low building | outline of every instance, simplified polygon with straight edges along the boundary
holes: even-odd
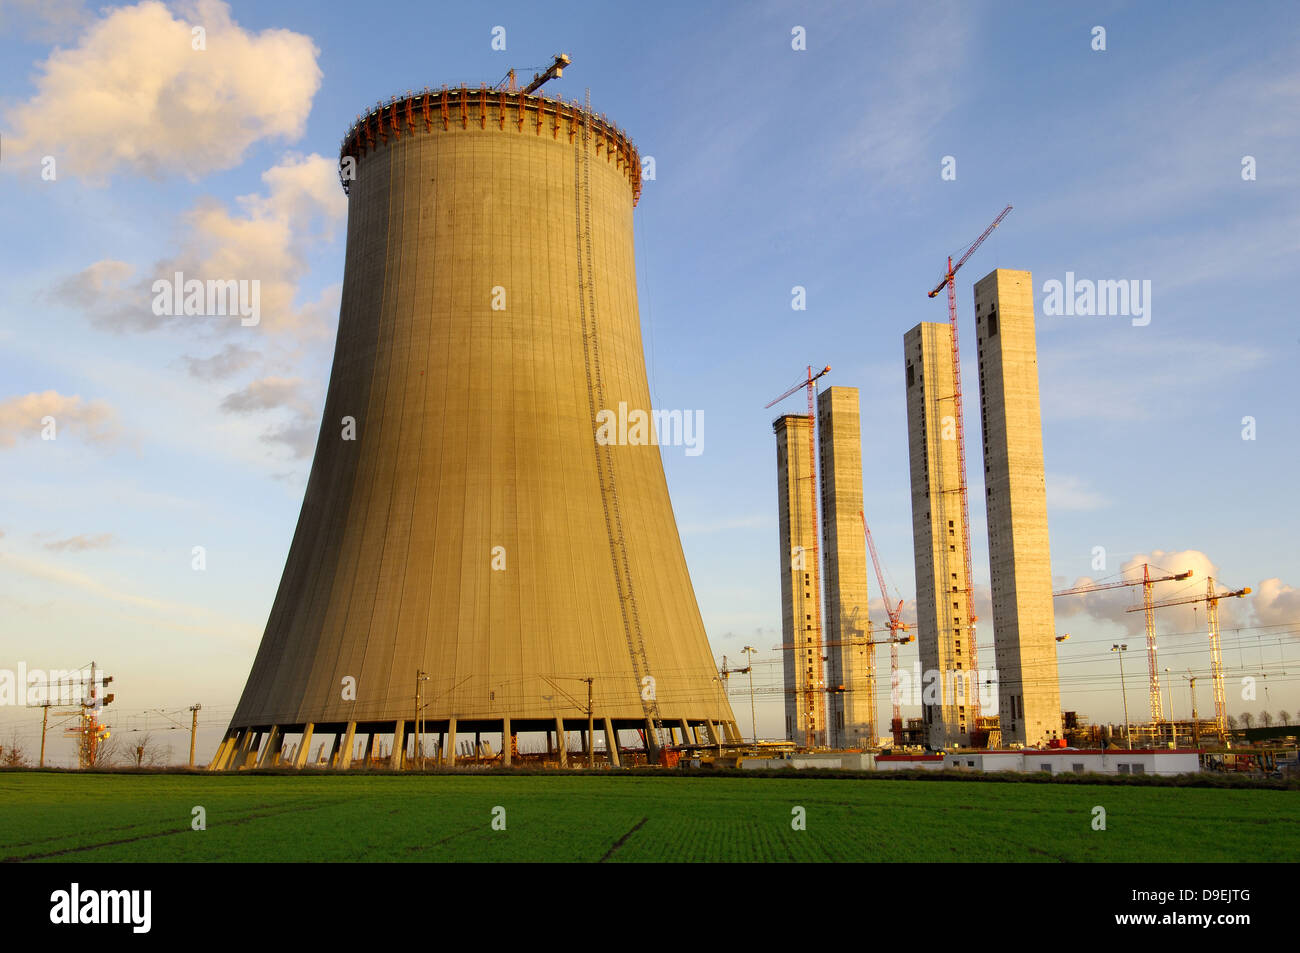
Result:
[[[874,769],[875,755],[869,752],[842,751],[834,752],[784,753],[771,757],[740,756],[736,766],[746,770],[764,770],[788,768],[797,770],[812,769],[828,769],[865,771]]]
[[[1023,766],[1022,751],[971,751],[944,755],[944,765],[946,769],[969,771],[982,771],[986,772],[1009,771],[1020,772],[1024,770]]]
[[[943,770],[945,766],[945,756],[940,754],[927,755],[923,754],[884,754],[875,756],[875,768],[880,771]]]
[[[1199,753],[1197,749],[1064,749],[1027,749],[957,752],[943,755],[943,767],[949,770],[1039,772],[1059,774],[1161,775],[1167,776],[1200,772]]]

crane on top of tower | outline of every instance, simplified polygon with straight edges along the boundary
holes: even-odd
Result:
[[[948,260],[948,268],[946,274],[936,286],[927,295],[931,298],[936,297],[946,286],[950,288],[956,273],[1014,208],[1009,204],[990,225],[967,247],[954,267],[950,256]]]
[[[978,646],[974,629],[977,618],[974,607],[970,544],[969,510],[965,455],[962,393],[955,288],[955,274],[1013,209],[1009,204],[998,216],[964,251],[955,265],[949,255],[944,277],[927,296],[932,298],[947,287],[952,351],[953,397],[959,487],[960,524],[963,549],[963,580],[967,604],[970,658],[969,669],[978,670]],[[970,703],[973,713],[972,724],[977,724],[980,714],[979,693],[973,693]]]
[[[572,60],[566,53],[555,54],[552,63],[548,66],[531,67],[544,72],[534,72],[532,82],[521,90],[517,89],[516,80],[517,70],[513,67],[509,69],[505,77],[492,88],[512,93],[521,92],[526,95],[533,93],[551,79],[562,77],[564,68],[571,64]]]

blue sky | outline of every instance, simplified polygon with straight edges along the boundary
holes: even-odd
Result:
[[[654,404],[704,412],[704,453],[662,452],[689,565],[716,656],[754,644],[772,661],[780,638],[774,441],[765,404],[812,364],[834,366],[826,382],[861,388],[867,517],[891,576],[910,603],[913,583],[901,337],[916,322],[946,320],[943,298],[927,299],[948,254],[968,244],[1007,203],[1016,208],[958,278],[967,394],[975,394],[971,284],[995,267],[1032,270],[1036,287],[1066,277],[1150,280],[1152,318],[1044,316],[1039,294],[1038,335],[1053,569],[1059,585],[1113,575],[1141,555],[1184,562],[1258,594],[1224,609],[1228,678],[1265,674],[1270,709],[1299,709],[1300,602],[1294,487],[1299,454],[1294,277],[1300,238],[1300,17],[1294,4],[784,4],[373,4],[293,2],[92,5],[0,0],[0,223],[0,667],[75,668],[93,658],[117,674],[119,730],[163,724],[143,711],[204,704],[200,758],[224,727],[255,652],[295,525],[328,376],[344,250],[345,204],[328,168],[354,115],[395,92],[447,83],[489,83],[567,51],[574,63],[547,92],[591,102],[629,132],[657,167],[635,214],[641,314]],[[165,263],[254,260],[273,296],[259,329],[150,320],[135,291]],[[1063,705],[1099,720],[1122,717],[1111,642],[1137,634],[1122,595],[1059,607]],[[1161,666],[1205,672],[1204,613],[1161,615]],[[988,583],[978,441],[971,441],[972,546],[976,589]],[[39,715],[0,707],[0,740],[39,734]],[[199,54],[166,47],[205,23],[211,48]],[[760,696],[759,733],[779,730],[779,696]],[[67,425],[54,442],[39,439],[39,417],[52,408]],[[1127,665],[1130,708],[1143,705],[1138,655]],[[1258,712],[1266,702],[1241,700],[1232,683],[1228,710]],[[807,311],[791,310],[792,287],[807,288]],[[1174,713],[1186,718],[1187,690],[1177,683]],[[981,653],[991,658],[992,627],[980,625]],[[43,156],[55,156],[57,178],[41,179]],[[506,27],[506,51],[490,48],[496,25]],[[944,156],[956,159],[956,180],[940,178]],[[793,27],[806,29],[806,50],[791,49]],[[1094,26],[1106,28],[1106,50],[1092,50]],[[197,545],[206,548],[207,570],[190,568]],[[775,685],[780,666],[766,665],[757,678]],[[1107,569],[1092,568],[1096,546],[1106,548]],[[1255,418],[1255,439],[1242,439],[1243,417]],[[748,698],[734,696],[746,732]]]

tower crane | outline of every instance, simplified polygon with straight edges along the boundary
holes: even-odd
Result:
[[[1132,612],[1144,608],[1152,609],[1178,605],[1204,602],[1207,606],[1211,669],[1215,706],[1216,726],[1221,736],[1226,740],[1227,716],[1220,637],[1219,632],[1218,603],[1220,599],[1244,597],[1252,592],[1250,587],[1224,592],[1216,592],[1213,577],[1207,577],[1207,587],[1205,595],[1180,598],[1149,604],[1145,607],[1136,607],[1126,610]]]
[[[1162,721],[1161,694],[1156,657],[1157,652],[1154,617],[1153,585],[1158,582],[1186,580],[1192,576],[1192,570],[1155,577],[1151,576],[1149,564],[1143,563],[1143,578],[1136,580],[1122,580],[1106,583],[1075,587],[1054,592],[1055,597],[1141,585],[1143,589],[1147,650],[1149,665],[1149,703],[1152,724],[1157,724]]]
[[[817,475],[815,397],[817,380],[831,371],[829,364],[815,375],[810,364],[806,370],[806,377],[766,404],[764,409],[769,409],[803,388],[807,391],[809,456],[810,460],[809,479],[810,516],[812,521],[813,562],[814,572],[820,565],[818,558]],[[815,746],[821,729],[818,724],[818,710],[819,693],[824,687],[820,618],[820,585],[813,597],[817,611],[813,612],[812,648],[816,662],[814,675],[807,679],[803,703],[806,720],[805,744],[810,747]]]
[[[860,510],[859,515],[863,525],[864,533],[874,567],[877,580],[888,618],[891,672],[891,700],[892,704],[891,731],[895,744],[902,745],[902,729],[901,706],[896,688],[898,684],[898,645],[911,641],[911,637],[900,638],[898,632],[910,629],[908,625],[901,622],[901,612],[904,602],[900,597],[896,606],[891,609],[886,583],[872,535],[866,522],[864,512]]]
[[[894,675],[896,679],[897,645],[913,642],[913,635],[899,636],[891,624],[891,636],[884,639],[875,639],[870,637],[828,641],[820,644],[828,648],[844,646],[855,647],[865,647],[870,651],[874,651],[874,647],[888,642],[891,647],[891,655],[895,663]],[[808,693],[836,694],[855,689],[840,684],[808,689]],[[894,722],[891,726],[897,744],[901,734],[901,719],[899,715],[899,704],[893,691],[890,696],[895,696],[894,705]],[[773,649],[784,651],[792,651],[805,647],[794,643],[785,643]],[[872,709],[872,733],[874,737],[876,721],[874,708],[875,702],[874,696],[870,702]],[[780,693],[785,690],[772,688],[759,690],[760,694]],[[898,629],[906,630],[911,627],[899,622]],[[732,669],[731,672],[743,672],[749,669]],[[890,686],[897,684],[896,680]]]
[[[562,77],[564,68],[573,62],[568,55],[561,53],[553,56],[553,60],[543,73],[534,73],[532,82],[521,90],[525,95],[532,94],[549,80]],[[494,88],[500,90],[504,86],[506,91],[513,93],[517,92],[516,77],[516,69],[510,68],[505,78],[496,84]]]
[[[970,668],[978,672],[978,649],[974,629],[977,618],[974,608],[971,562],[968,494],[964,442],[963,408],[955,288],[955,274],[1013,209],[1009,204],[976,240],[968,246],[955,264],[949,255],[945,275],[932,291],[928,291],[928,297],[933,298],[946,287],[947,291],[952,350],[953,395],[959,486],[960,521],[963,549],[963,578],[971,633],[968,642],[970,650]],[[971,725],[978,723],[980,708],[978,692],[969,700],[974,715]]]

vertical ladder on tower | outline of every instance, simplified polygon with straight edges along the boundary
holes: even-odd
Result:
[[[575,190],[578,250],[579,312],[583,341],[585,370],[601,500],[625,637],[647,728],[646,751],[648,760],[659,761],[661,748],[672,745],[670,734],[664,742],[665,731],[657,700],[656,684],[649,667],[633,583],[622,512],[619,502],[613,450],[610,445],[595,440],[597,413],[606,406],[595,295],[590,188],[590,155],[591,121],[590,94],[587,90],[581,140],[575,137]]]

